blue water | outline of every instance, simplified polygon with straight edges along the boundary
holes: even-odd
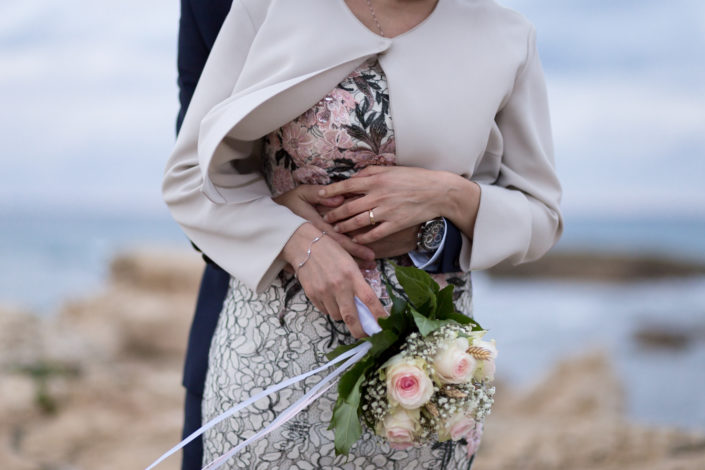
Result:
[[[500,378],[521,386],[538,380],[556,361],[591,348],[601,348],[609,353],[614,368],[625,385],[628,413],[634,419],[649,423],[675,425],[688,428],[705,428],[705,278],[673,279],[625,284],[590,283],[570,281],[523,281],[494,279],[479,273],[474,276],[475,315],[499,342],[500,354],[498,361]],[[136,247],[174,245],[189,249],[189,243],[166,212],[151,216],[129,216],[104,213],[54,213],[24,210],[0,212],[0,304],[17,304],[46,316],[55,313],[64,300],[90,295],[104,284],[110,259],[117,253]],[[653,255],[705,262],[705,219],[605,219],[568,217],[564,237],[555,249]],[[634,330],[643,323],[662,325],[675,325],[688,331],[697,331],[699,336],[684,349],[675,351],[643,351],[633,339]]]
[[[642,254],[685,260],[705,261],[705,213],[702,218],[673,218],[663,217],[650,219],[622,217],[623,218],[566,217],[566,226],[564,235],[555,248],[559,250],[586,250],[609,253]]]
[[[18,304],[42,313],[50,313],[65,299],[90,292],[105,281],[109,260],[118,252],[141,246],[178,245],[187,248],[189,243],[165,210],[152,216],[103,213],[67,212],[59,213],[37,209],[20,211],[0,211],[0,302]],[[606,252],[655,255],[683,259],[696,259],[705,261],[705,219],[606,219],[567,217],[565,233],[555,250],[584,250]]]
[[[18,305],[43,314],[50,314],[66,299],[90,293],[103,284],[108,273],[109,261],[115,254],[135,247],[173,245],[187,246],[186,238],[166,212],[152,216],[133,216],[76,212],[54,213],[41,210],[31,211],[7,211],[0,213],[0,303]]]
[[[631,418],[643,423],[705,430],[705,277],[638,282],[626,284],[592,283],[568,281],[522,281],[498,280],[477,274],[474,278],[474,302],[475,316],[482,325],[490,330],[489,337],[496,338],[500,353],[498,359],[498,375],[509,382],[523,387],[539,381],[555,362],[588,351],[602,350],[624,387],[626,411]],[[634,333],[642,324],[655,328],[673,328],[692,335],[692,339],[681,349],[646,349],[635,340]]]

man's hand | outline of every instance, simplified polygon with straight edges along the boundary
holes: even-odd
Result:
[[[417,233],[421,225],[415,225],[401,230],[376,241],[362,245],[374,250],[375,258],[388,258],[403,255],[416,249],[417,241]],[[352,237],[356,237],[367,232],[371,228],[365,228],[348,234]]]

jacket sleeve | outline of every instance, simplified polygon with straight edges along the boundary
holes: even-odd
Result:
[[[517,264],[538,259],[546,253],[558,240],[562,231],[562,219],[559,209],[561,188],[555,172],[552,140],[547,96],[544,77],[535,44],[535,32],[532,27],[529,34],[526,60],[518,72],[512,91],[496,117],[496,124],[500,132],[503,147],[499,176],[493,184],[480,184],[481,196],[472,242],[464,236],[460,259],[462,270],[477,270],[489,268],[504,260]]]
[[[180,105],[176,127],[178,133],[191,100],[197,83],[208,56],[209,50],[203,38],[194,15],[193,8],[190,0],[181,0],[181,12],[179,25],[177,66],[178,70],[179,99]]]
[[[231,95],[241,71],[256,32],[248,12],[239,0],[235,0],[212,49],[185,117],[173,152],[166,166],[162,189],[163,196],[173,216],[190,239],[213,261],[254,290],[263,291],[286,264],[276,258],[292,234],[305,220],[272,201],[268,187],[255,165],[249,171],[244,164],[235,170],[240,187],[231,189],[239,197],[215,203],[203,193],[204,179],[199,165],[198,144],[201,122],[211,109]],[[233,154],[232,160],[246,162],[256,156],[255,142],[230,141],[223,144],[223,150]]]

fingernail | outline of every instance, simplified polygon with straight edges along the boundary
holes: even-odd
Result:
[[[337,225],[333,227],[334,231],[336,232],[340,232],[340,229]]]
[[[325,191],[326,190],[322,189],[318,191],[319,196],[325,196]]]
[[[352,237],[354,238],[351,238],[351,240],[353,243],[357,243],[357,241],[356,237]]]
[[[329,222],[329,218],[328,214],[327,214],[323,216],[323,220],[327,222]]]

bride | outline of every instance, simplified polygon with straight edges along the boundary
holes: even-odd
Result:
[[[486,0],[235,0],[206,64],[166,170],[163,193],[173,215],[194,243],[233,277],[211,346],[202,415],[205,421],[271,384],[307,371],[324,361],[325,352],[363,335],[352,297],[360,297],[377,318],[385,315],[383,279],[396,283],[389,261],[410,264],[409,251],[430,251],[449,222],[461,230],[462,244],[457,273],[436,275],[438,282],[455,284],[457,310],[472,315],[471,271],[486,268],[504,260],[519,263],[540,258],[560,237],[562,222],[558,206],[561,192],[554,169],[546,92],[532,26],[518,14]],[[353,448],[349,459],[335,457],[328,424],[336,393],[330,391],[292,421],[231,459],[230,468],[469,468],[475,447],[469,440],[397,452],[368,432]],[[204,464],[263,428],[316,381],[269,398],[205,433]],[[373,262],[357,259],[361,247],[372,248],[377,258]]]

